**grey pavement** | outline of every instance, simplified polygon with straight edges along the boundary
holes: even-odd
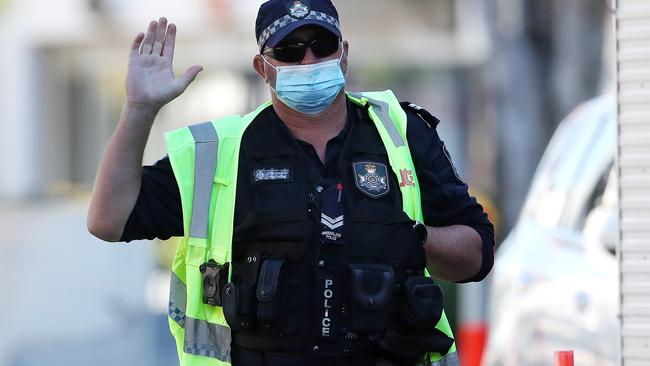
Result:
[[[0,366],[71,365],[150,365],[169,366],[178,364],[172,337],[168,332],[166,315],[147,306],[146,295],[147,282],[155,272],[154,252],[156,243],[145,242],[119,243],[104,243],[87,233],[85,221],[87,198],[82,198],[0,207],[0,228],[3,234],[0,240],[0,325]]]

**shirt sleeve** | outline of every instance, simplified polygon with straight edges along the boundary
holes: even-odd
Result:
[[[459,176],[447,151],[436,130],[439,121],[421,108],[409,103],[403,103],[402,105],[407,114],[407,137],[420,187],[424,224],[428,226],[439,227],[461,224],[471,227],[480,235],[482,242],[482,262],[480,270],[475,276],[459,282],[463,283],[483,280],[492,268],[494,260],[494,229],[482,207],[475,198],[469,195],[467,185]]]
[[[153,165],[142,167],[142,183],[137,201],[128,219],[120,240],[128,242],[134,240],[159,238],[165,240],[173,236],[183,236],[182,208],[179,189],[168,157],[165,156]]]

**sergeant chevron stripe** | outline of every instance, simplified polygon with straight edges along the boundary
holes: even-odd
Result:
[[[321,213],[321,223],[329,228],[333,230],[344,225],[343,221],[344,217],[345,216],[341,215],[335,218],[332,218],[327,215],[323,213]]]

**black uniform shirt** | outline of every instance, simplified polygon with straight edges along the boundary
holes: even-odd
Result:
[[[407,115],[407,138],[420,186],[424,223],[428,226],[438,227],[458,224],[470,226],[478,232],[482,240],[482,265],[480,271],[473,277],[461,282],[478,281],[485,277],[493,265],[493,255],[494,239],[493,227],[479,203],[467,193],[468,187],[458,176],[447,151],[436,130],[438,120],[423,109],[408,103],[401,103]],[[135,206],[126,224],[120,241],[158,238],[165,240],[173,236],[183,236],[182,208],[179,190],[168,157],[164,157],[153,165],[143,167],[141,189]],[[299,145],[307,155],[309,163],[320,169],[323,178],[337,178],[337,166],[338,158],[352,124],[367,114],[367,110],[348,101],[348,120],[344,129],[326,144],[325,163],[321,162],[313,146],[306,142],[298,140]],[[273,108],[267,108],[256,118],[269,118],[280,120]],[[241,219],[241,213],[235,212],[235,226]],[[236,199],[246,199],[238,194]]]

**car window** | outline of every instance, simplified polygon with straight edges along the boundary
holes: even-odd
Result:
[[[591,205],[587,214],[585,220],[582,230],[584,236],[593,242],[602,244],[611,254],[615,254],[619,231],[618,202],[618,197],[617,171],[613,166],[608,175],[604,176],[602,181],[598,188],[595,192],[590,203]],[[599,191],[602,186],[602,192]]]
[[[577,229],[581,228],[589,206],[594,204],[590,201],[599,182],[611,166],[615,153],[616,133],[614,105],[609,99],[601,98],[580,108],[570,115],[560,124],[549,145],[537,169],[525,207],[523,214],[533,219],[543,226]]]

